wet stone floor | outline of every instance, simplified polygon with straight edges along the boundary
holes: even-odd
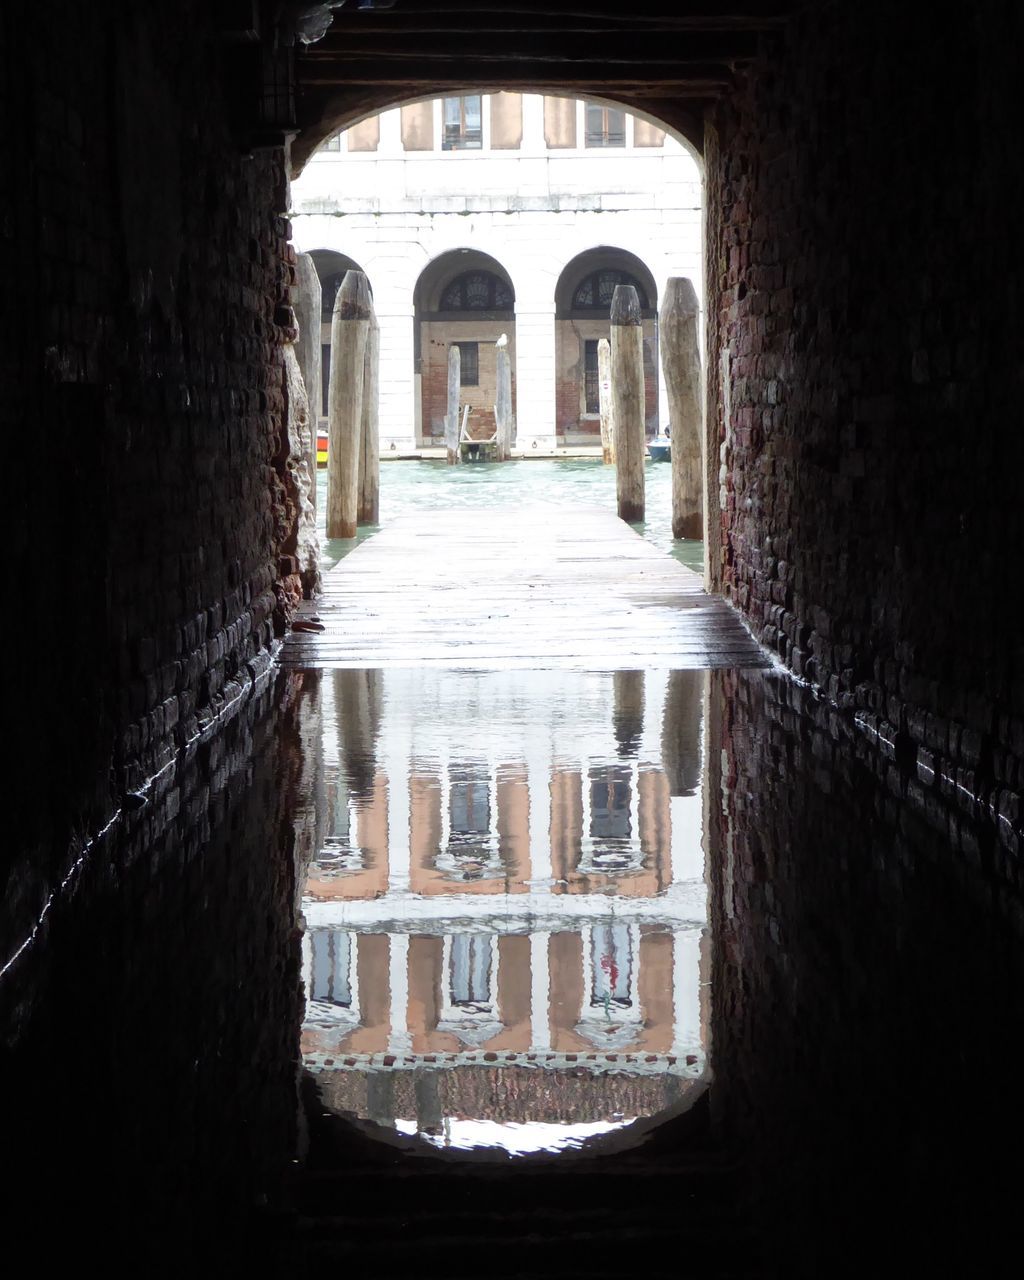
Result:
[[[1005,1275],[1019,1217],[1024,990],[1022,873],[985,816],[905,757],[889,758],[846,717],[775,669],[726,663],[680,671],[663,657],[657,665],[604,669],[403,664],[272,668],[241,694],[96,835],[6,858],[0,987],[7,1252],[32,1250],[40,1268],[98,1263],[114,1274],[341,1274],[533,1277],[780,1277]],[[697,601],[693,625],[717,612]]]

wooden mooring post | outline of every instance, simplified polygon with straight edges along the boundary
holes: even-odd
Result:
[[[321,407],[321,322],[322,290],[312,257],[308,253],[297,254],[296,265],[296,293],[295,310],[299,333],[296,345],[296,353],[309,406],[309,444],[308,465],[312,483],[310,498],[315,512],[317,493],[316,477],[317,471],[317,437]]]
[[[461,352],[457,344],[451,344],[448,349],[447,380],[447,409],[444,434],[446,450],[446,459],[448,466],[460,463],[460,454],[459,439],[460,435],[459,406],[461,379]]]
[[[328,538],[352,538],[356,536],[361,448],[362,409],[365,351],[372,307],[367,279],[364,273],[351,270],[346,273],[336,298],[332,318],[331,363],[329,387],[329,413],[328,485],[326,530]]]
[[[641,309],[636,288],[630,285],[617,285],[613,294],[610,313],[611,327],[610,355],[611,395],[615,449],[617,508],[619,517],[626,522],[643,522],[645,514],[645,436],[643,338]]]
[[[702,539],[703,535],[703,477],[702,454],[703,423],[699,339],[699,307],[692,282],[683,276],[668,279],[660,317],[661,356],[668,397],[671,429],[672,507],[672,533],[674,538]]]
[[[513,420],[511,394],[511,362],[507,344],[507,337],[504,333],[496,344],[496,392],[495,415],[496,443],[496,461],[509,461],[511,454]]]
[[[377,524],[379,519],[379,477],[380,471],[379,438],[379,324],[371,306],[364,358],[360,447],[359,487],[357,517],[358,524]]]
[[[600,430],[602,449],[602,459],[605,464],[615,464],[614,429],[612,413],[610,359],[610,341],[603,338],[597,342],[599,391]]]

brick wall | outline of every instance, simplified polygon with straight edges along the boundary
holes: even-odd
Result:
[[[216,712],[227,684],[246,682],[265,662],[297,588],[290,563],[278,559],[296,516],[282,481],[287,451],[281,342],[288,332],[293,260],[288,240],[286,184],[280,150],[245,154],[228,126],[218,44],[207,26],[211,10],[199,5],[128,6],[102,2],[94,6],[59,5],[48,16],[45,40],[30,39],[13,12],[0,15],[1,94],[9,127],[3,137],[4,214],[0,224],[6,259],[0,413],[11,456],[8,490],[13,537],[7,549],[20,667],[8,709],[20,735],[14,768],[15,822],[42,859],[69,834],[94,830]]]
[[[991,831],[933,795],[897,765],[884,759],[829,701],[797,683],[760,672],[711,672],[707,729],[707,861],[711,899],[712,1111],[718,1136],[744,1166],[761,1237],[789,1277],[862,1276],[879,1265],[888,1274],[998,1274],[1003,1222],[1013,1221],[1022,1124],[1013,1103],[1022,1051],[1024,959],[1019,866],[994,876]]]
[[[133,810],[84,852],[66,895],[58,895],[37,936],[0,987],[5,1083],[19,1102],[4,1119],[5,1155],[22,1173],[7,1197],[5,1231],[10,1247],[38,1248],[51,1266],[99,1264],[117,1250],[144,1274],[164,1276],[246,1258],[260,1249],[256,1208],[279,1185],[297,1148],[297,1047],[303,1005],[295,903],[302,872],[296,826],[314,762],[302,740],[311,713],[298,714],[317,684],[302,674],[263,676],[251,698],[239,699],[178,767],[165,773],[144,808]],[[55,1222],[52,1197],[40,1193],[54,1175],[53,1152],[61,1151],[61,1177],[75,1187]]]
[[[481,319],[466,321],[424,321],[421,326],[421,384],[423,436],[425,442],[443,442],[445,417],[447,412],[447,365],[449,344],[460,342],[478,342],[479,384],[462,386],[460,392],[460,406],[470,405],[469,429],[474,436],[484,438],[494,434],[494,407],[496,396],[496,350],[494,344],[504,333],[508,338],[510,358],[515,369],[515,326],[512,320]],[[513,371],[512,384],[512,406],[515,413],[515,376]]]
[[[1022,156],[1004,106],[1014,100],[1022,16],[1013,6],[985,3],[960,11],[923,6],[835,6],[805,16],[768,48],[749,80],[712,118],[707,151],[707,251],[711,421],[721,448],[708,450],[713,519],[708,551],[712,577],[735,600],[765,642],[842,707],[858,712],[886,752],[914,758],[924,780],[997,819],[1008,848],[1018,848],[1024,741],[1024,651],[1013,610],[1021,544],[1020,317]]]

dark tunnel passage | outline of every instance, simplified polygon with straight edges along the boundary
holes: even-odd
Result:
[[[6,1253],[149,1274],[237,1265],[282,1275],[325,1261],[384,1274],[507,1275],[809,1275],[987,1273],[1015,1238],[1016,1078],[1022,1039],[1021,789],[1024,784],[1024,651],[1014,604],[1021,544],[1020,319],[1022,156],[1015,132],[1021,11],[997,0],[954,11],[922,5],[687,0],[673,11],[606,4],[255,5],[57,1],[30,33],[12,9],[0,14],[5,130],[3,417],[12,465],[9,616],[19,644],[6,686],[11,837],[5,842],[0,960]],[[545,89],[598,98],[665,122],[703,155],[705,187],[705,558],[708,587],[728,600],[777,665],[709,672],[702,743],[710,978],[705,1016],[710,1067],[698,1100],[631,1147],[523,1162],[456,1159],[382,1144],[330,1114],[299,1050],[304,1001],[301,891],[315,842],[308,801],[321,675],[279,666],[279,646],[315,580],[296,543],[302,497],[292,467],[295,258],[287,217],[289,181],[324,137],[384,105],[447,90]]]

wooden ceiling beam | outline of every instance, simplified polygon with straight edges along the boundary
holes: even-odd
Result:
[[[689,66],[624,63],[617,67],[606,63],[570,63],[559,61],[532,64],[492,62],[468,66],[460,60],[453,60],[448,66],[435,62],[403,72],[393,67],[385,69],[376,64],[361,67],[354,64],[320,69],[300,77],[300,85],[315,88],[367,85],[421,92],[421,86],[476,88],[491,92],[555,85],[562,91],[577,91],[585,87],[597,92],[596,85],[606,90],[646,92],[656,86],[658,93],[690,97],[717,93],[734,82],[734,70],[727,66]]]
[[[630,30],[643,26],[680,30],[755,30],[781,27],[798,5],[796,0],[722,0],[721,4],[710,0],[695,3],[678,0],[669,14],[663,4],[640,1],[625,8],[620,1],[558,6],[542,0],[519,0],[515,3],[488,2],[484,0],[449,0],[445,3],[411,3],[407,1],[391,10],[359,10],[348,5],[334,13],[331,31],[352,30],[392,33],[399,27],[405,30],[521,31],[525,29],[605,30],[611,28]]]
[[[471,59],[500,58],[510,61],[571,56],[575,50],[592,60],[657,61],[669,53],[673,60],[692,62],[714,62],[752,59],[757,53],[758,37],[749,33],[731,36],[659,32],[648,34],[604,32],[581,39],[566,37],[557,41],[546,35],[515,33],[499,42],[491,36],[453,41],[448,35],[434,32],[411,35],[403,31],[386,40],[355,35],[322,42],[308,47],[302,54],[302,61],[313,64],[330,60],[374,57],[386,60],[410,57],[435,57]]]

